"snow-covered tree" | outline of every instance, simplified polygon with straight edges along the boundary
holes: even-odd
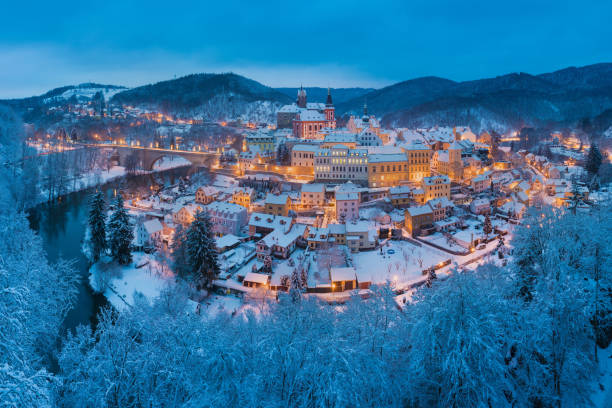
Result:
[[[590,148],[586,159],[585,168],[590,175],[593,176],[597,174],[602,163],[602,155],[599,149],[595,143],[592,143]]]
[[[493,232],[493,230],[489,214],[486,214],[483,226],[483,232],[485,235],[485,239],[488,239],[489,235]]]
[[[212,225],[207,213],[202,211],[197,213],[194,220],[187,229],[185,239],[183,243],[187,255],[188,269],[186,276],[187,280],[199,286],[211,286],[212,282],[220,271],[218,263],[218,256],[213,235]]]
[[[127,212],[124,207],[124,202],[121,194],[118,194],[113,213],[111,215],[108,226],[108,248],[109,246],[111,256],[121,265],[126,265],[130,263],[132,259],[131,252],[131,245],[134,238],[134,232]]]
[[[94,262],[98,261],[105,250],[107,245],[106,236],[106,212],[104,196],[102,192],[100,191],[94,194],[91,200],[88,222],[89,228],[89,250],[92,256]]]
[[[292,271],[290,281],[290,288],[289,293],[291,298],[293,302],[299,302],[301,298],[302,289],[302,282],[299,275],[297,268],[294,268]]]

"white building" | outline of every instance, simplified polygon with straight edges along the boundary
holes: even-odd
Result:
[[[142,222],[138,222],[136,226],[136,245],[141,247],[148,246],[153,246],[160,242],[162,237],[163,230],[163,226],[161,222],[157,219],[153,219],[146,221]]]
[[[314,170],[315,174],[315,181],[342,182],[349,180],[354,181],[368,182],[368,149],[351,149],[343,145],[338,145],[331,148],[325,149],[318,149],[315,154]]]

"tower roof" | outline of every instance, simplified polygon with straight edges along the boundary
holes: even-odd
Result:
[[[328,86],[328,93],[326,103],[326,105],[333,105],[331,94],[330,88]]]

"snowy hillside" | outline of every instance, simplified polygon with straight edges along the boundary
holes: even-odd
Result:
[[[42,102],[47,103],[58,102],[63,100],[67,100],[75,96],[79,102],[91,100],[98,92],[102,93],[106,102],[117,93],[127,90],[129,88],[118,86],[90,84],[80,84],[80,85],[62,88],[63,92],[44,98]]]

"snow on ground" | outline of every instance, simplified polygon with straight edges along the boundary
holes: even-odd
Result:
[[[133,305],[135,293],[139,293],[151,300],[157,298],[163,289],[174,282],[174,275],[166,269],[164,269],[152,254],[138,253],[133,253],[133,260],[130,265],[122,266],[107,259],[94,264],[90,270],[90,283],[93,289],[104,294],[111,304],[118,310],[123,310],[127,307]]]
[[[389,282],[402,286],[415,280],[422,278],[422,270],[426,269],[439,263],[451,259],[451,255],[431,247],[424,245],[420,247],[407,241],[388,241],[386,245],[383,249],[383,255],[380,254],[380,249],[371,251],[365,251],[353,254],[353,263],[357,273],[359,281],[370,281],[374,284],[382,284]]]
[[[157,161],[154,165],[153,170],[158,171],[167,170],[179,167],[190,166],[192,163],[188,160],[180,156],[164,156]]]

